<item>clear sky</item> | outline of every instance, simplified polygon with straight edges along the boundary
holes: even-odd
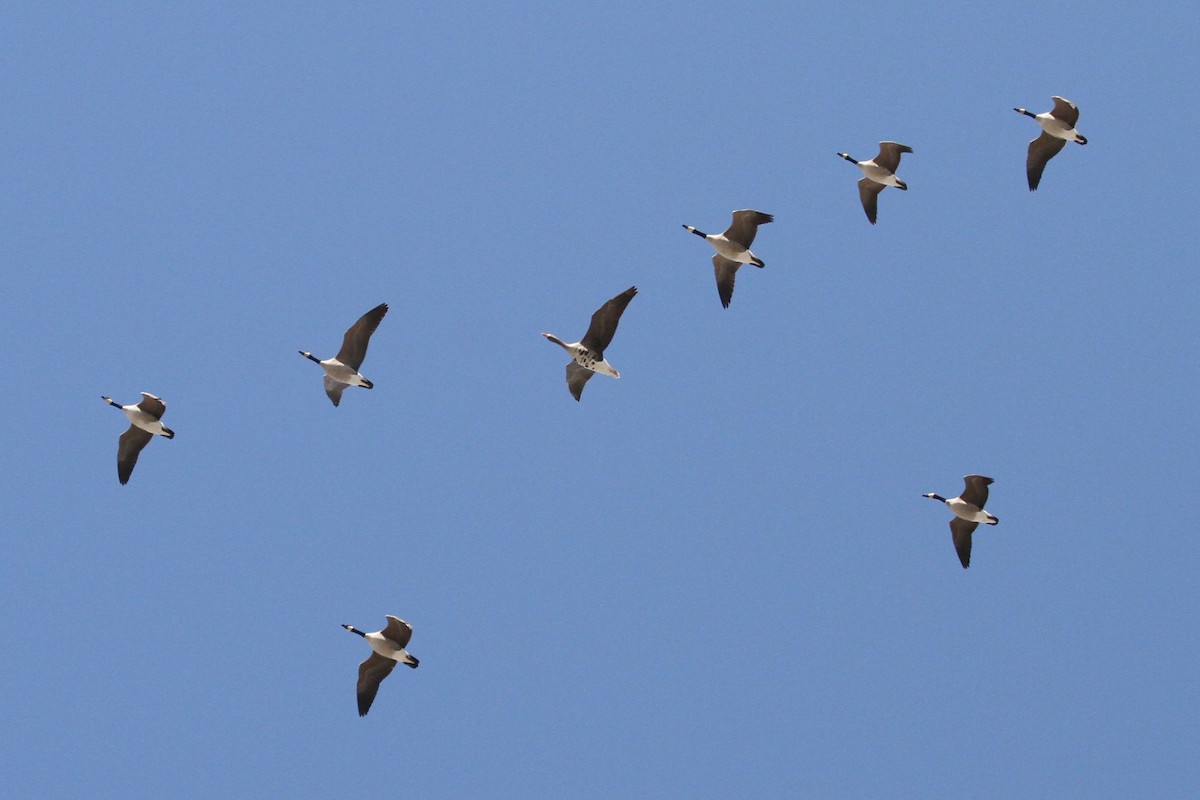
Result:
[[[389,3],[10,4],[0,27],[4,154],[2,338],[7,350],[2,581],[4,753],[0,781],[8,798],[259,797],[582,798],[1195,797],[1200,792],[1196,565],[1200,552],[1182,484],[1196,482],[1197,308],[1197,16],[1194,3],[692,3]],[[538,334],[579,339],[599,304],[633,284],[639,288],[606,355],[622,378],[594,377],[578,404],[564,385],[565,354]],[[338,624],[378,631],[388,613],[412,622],[419,670],[396,669],[364,720],[355,711],[355,671],[369,650]],[[721,232],[739,207],[775,214],[754,243],[766,269],[743,268],[728,311],[718,301],[708,247],[680,225]],[[332,357],[347,326],[380,301],[390,304],[363,367],[375,390],[349,389],[335,410],[301,349]],[[116,440],[128,423],[99,397],[132,403],[143,389],[164,397],[175,440],[152,440],[126,487],[116,481]],[[1030,194],[1023,163],[1037,124],[1010,109],[1049,110],[1053,94],[1076,101],[1087,147],[1068,144]],[[958,566],[944,508],[920,494],[957,495],[968,472],[995,477],[988,507],[1002,522],[977,532],[971,569]],[[899,171],[910,191],[884,190],[875,227],[859,207],[856,169],[834,153],[871,158],[884,138],[912,146]]]

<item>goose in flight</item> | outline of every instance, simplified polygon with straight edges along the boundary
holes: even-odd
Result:
[[[545,338],[565,349],[573,358],[566,368],[566,379],[569,390],[576,400],[580,400],[585,383],[597,372],[616,378],[620,377],[619,372],[608,363],[604,356],[604,351],[611,342],[621,317],[628,304],[637,293],[635,285],[607,301],[593,314],[587,332],[579,342],[565,342],[553,334],[541,333]]]
[[[988,498],[988,486],[994,482],[992,478],[979,475],[966,475],[964,479],[964,489],[960,496],[947,499],[935,493],[927,493],[922,496],[943,502],[956,515],[949,523],[956,552],[964,569],[969,567],[972,543],[972,534],[979,524],[998,525],[998,518],[982,510]]]
[[[387,625],[382,631],[366,633],[350,625],[342,624],[343,628],[364,638],[373,652],[360,664],[357,686],[357,700],[359,716],[366,716],[377,694],[380,684],[391,672],[398,662],[414,669],[419,665],[419,660],[404,649],[412,636],[412,625],[394,616],[386,615]]]
[[[1069,140],[1085,146],[1088,140],[1075,129],[1079,114],[1079,108],[1070,101],[1058,96],[1053,96],[1054,108],[1047,112],[1035,114],[1023,108],[1014,108],[1014,111],[1033,118],[1042,127],[1042,133],[1029,143],[1026,168],[1029,191],[1036,191],[1045,167],[1049,160],[1059,153]]]
[[[301,355],[319,364],[324,370],[324,386],[327,395],[335,407],[339,405],[343,390],[349,385],[358,386],[369,389],[373,388],[373,383],[360,374],[359,370],[365,357],[370,338],[388,311],[388,305],[384,303],[367,312],[353,325],[345,333],[342,346],[335,358],[320,360],[309,351],[299,351]]]
[[[718,292],[723,307],[728,308],[730,304],[737,272],[741,265],[748,264],[761,268],[766,264],[749,249],[755,238],[758,226],[773,222],[773,215],[754,210],[745,209],[732,212],[732,222],[729,228],[721,234],[707,234],[692,226],[682,225],[686,230],[708,241],[717,252],[712,258]]]
[[[143,398],[140,403],[122,406],[107,396],[101,396],[106,403],[123,411],[132,424],[127,431],[119,437],[118,460],[118,477],[122,486],[128,482],[141,451],[156,434],[169,439],[174,438],[174,432],[163,425],[161,418],[165,412],[166,404],[162,399],[146,392],[140,392]]]
[[[878,195],[888,186],[893,186],[901,190],[907,190],[907,184],[894,174],[900,162],[902,153],[913,153],[912,147],[894,142],[882,141],[879,153],[874,159],[859,162],[846,153],[837,153],[838,156],[858,166],[865,176],[858,183],[861,203],[871,224],[876,224]]]

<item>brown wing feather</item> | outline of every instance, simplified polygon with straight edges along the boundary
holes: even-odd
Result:
[[[387,615],[388,624],[382,632],[384,637],[396,643],[402,648],[406,647],[412,635],[412,628],[410,624],[403,620],[391,615]]]
[[[602,359],[604,350],[611,342],[621,317],[632,298],[637,294],[637,287],[633,286],[604,303],[592,316],[588,331],[581,341],[582,345],[587,348],[598,357]]]
[[[127,431],[119,437],[118,460],[118,474],[121,485],[128,483],[141,450],[154,438],[152,434],[132,424]]]
[[[858,181],[858,185],[861,202],[867,217],[871,224],[876,224],[877,212],[877,200],[879,194],[886,186],[864,177]]]
[[[978,527],[978,523],[967,521],[956,517],[950,521],[950,527],[956,552],[964,569],[969,567],[972,544],[972,533]]]
[[[748,249],[753,243],[759,225],[766,224],[773,222],[773,215],[754,210],[744,209],[732,212],[732,222],[730,226],[724,233],[725,238],[739,244]]]
[[[1064,98],[1057,96],[1053,96],[1054,107],[1050,113],[1054,117],[1059,119],[1066,123],[1071,129],[1076,126],[1079,116],[1079,110],[1074,104]]]
[[[338,361],[357,370],[361,367],[366,354],[370,338],[388,311],[388,305],[384,303],[367,312],[353,325],[345,333],[342,346],[336,357]]]
[[[1066,145],[1066,140],[1052,136],[1043,131],[1039,136],[1029,143],[1027,158],[1027,179],[1030,192],[1036,190],[1048,161],[1058,153]]]
[[[888,141],[884,141],[880,143],[880,150],[878,155],[873,159],[875,164],[888,170],[894,173],[899,165],[902,153],[913,153],[912,148],[906,145]]]
[[[380,684],[393,670],[397,662],[373,652],[370,656],[360,664],[357,686],[357,703],[360,716],[366,716],[377,694]]]
[[[988,499],[988,486],[994,482],[992,478],[979,475],[964,476],[964,490],[960,496],[960,498],[982,510]]]
[[[165,402],[160,398],[145,392],[141,392],[144,399],[137,406],[142,410],[158,419],[162,417],[165,412]]]
[[[730,304],[735,284],[736,274],[741,264],[717,254],[713,256],[713,261],[718,293],[723,307],[728,308]]]
[[[585,385],[595,373],[572,360],[566,367],[566,379],[569,390],[572,395],[577,401],[581,401],[581,395]]]

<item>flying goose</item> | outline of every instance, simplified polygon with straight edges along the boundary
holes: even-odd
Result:
[[[336,357],[322,361],[307,351],[299,351],[301,355],[319,364],[324,370],[324,386],[327,395],[335,407],[339,405],[343,390],[349,385],[359,386],[369,389],[373,388],[373,383],[358,372],[365,357],[370,338],[388,311],[388,305],[384,303],[367,312],[353,325],[345,333],[342,346]]]
[[[549,333],[541,333],[545,338],[565,349],[573,359],[566,367],[566,379],[569,390],[576,400],[580,401],[584,386],[594,373],[599,372],[619,379],[619,373],[604,359],[604,351],[612,340],[623,312],[638,290],[634,286],[607,301],[593,314],[586,335],[578,342],[568,343]]]
[[[166,404],[162,399],[146,392],[141,392],[143,399],[140,403],[122,406],[107,396],[101,396],[106,403],[123,411],[132,424],[126,432],[119,437],[118,460],[118,471],[119,481],[123,485],[128,482],[141,451],[151,440],[154,434],[161,435],[169,439],[174,438],[174,432],[163,425],[161,418],[165,412]]]
[[[895,175],[902,153],[913,153],[912,147],[890,141],[881,141],[879,154],[873,159],[866,161],[857,161],[848,154],[839,152],[838,156],[858,166],[866,177],[858,181],[861,203],[871,224],[875,224],[877,216],[877,202],[879,193],[888,186],[893,186],[901,190],[907,190],[907,185]]]
[[[372,654],[360,664],[357,686],[357,703],[360,717],[366,716],[376,696],[380,684],[391,672],[398,662],[415,669],[419,666],[419,660],[404,649],[412,636],[412,625],[394,616],[386,615],[387,626],[379,632],[365,633],[350,625],[342,624],[343,628],[363,637],[372,650]]]
[[[1058,154],[1068,141],[1073,141],[1081,145],[1087,145],[1087,139],[1074,129],[1080,115],[1076,105],[1062,97],[1053,96],[1054,108],[1050,111],[1039,114],[1035,114],[1023,108],[1013,108],[1017,112],[1030,117],[1037,121],[1043,132],[1029,143],[1026,168],[1029,191],[1036,191],[1047,162],[1053,157]]]
[[[693,226],[683,225],[686,230],[707,240],[718,252],[712,258],[719,296],[723,307],[728,308],[732,295],[737,271],[742,264],[752,264],[760,268],[766,265],[750,249],[759,226],[773,222],[773,215],[754,210],[745,209],[732,212],[732,224],[723,234],[706,234]]]
[[[972,543],[972,534],[980,522],[993,526],[999,523],[998,518],[982,510],[988,498],[988,486],[994,482],[992,478],[979,475],[968,475],[963,478],[965,486],[962,494],[958,497],[947,499],[935,493],[927,493],[922,496],[940,501],[946,504],[956,517],[949,522],[956,551],[964,569],[969,567]]]

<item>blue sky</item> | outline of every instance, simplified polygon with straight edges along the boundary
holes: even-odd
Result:
[[[5,145],[3,338],[9,350],[2,623],[8,658],[0,683],[8,735],[0,776],[12,797],[338,797],[379,790],[426,797],[1187,797],[1198,792],[1196,535],[1178,486],[1196,474],[1196,164],[1185,155],[1197,118],[1192,4],[1014,3],[984,7],[616,2],[587,10],[537,2],[491,9],[453,4],[49,4],[7,9],[0,34]],[[577,404],[563,382],[564,354],[538,333],[578,339],[599,304],[635,283],[639,288],[606,355],[622,379],[594,378]],[[394,672],[365,720],[355,714],[355,669],[369,651],[339,623],[377,631],[390,613],[411,621],[420,669]],[[708,247],[679,226],[721,231],[738,207],[774,213],[753,247],[767,268],[742,270],[730,309],[718,302]],[[363,367],[375,390],[350,389],[335,410],[301,349],[332,356],[347,325],[381,301],[391,304]],[[1088,147],[1067,145],[1032,194],[1025,188],[1024,151],[1038,127],[1010,109],[1048,110],[1055,93],[1077,102]],[[142,389],[164,397],[176,439],[152,441],[125,488],[116,482],[116,438],[128,424],[99,395],[133,403]],[[920,494],[956,495],[967,472],[995,477],[988,507],[1002,524],[977,532],[971,570],[959,568],[943,508]],[[910,191],[885,190],[873,228],[858,206],[857,171],[834,153],[873,157],[882,138],[913,146],[899,170]]]

